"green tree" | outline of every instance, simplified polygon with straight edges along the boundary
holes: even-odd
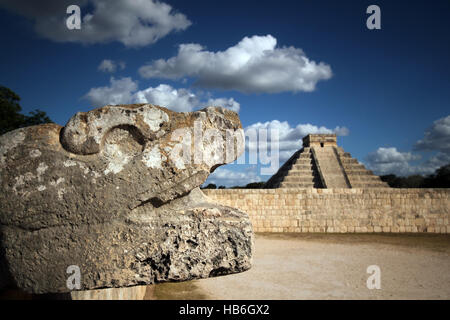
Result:
[[[260,189],[264,188],[265,182],[254,182],[247,184],[245,187],[245,189]]]
[[[45,112],[38,109],[29,113],[29,115],[25,115],[21,113],[22,109],[19,103],[21,98],[14,92],[8,88],[0,85],[0,134],[3,134],[9,131],[24,127],[46,123],[52,123],[51,119],[47,116]]]
[[[21,108],[19,104],[20,97],[11,90],[5,87],[0,86],[0,134],[13,130],[20,127],[24,120],[24,115],[20,114]]]
[[[232,189],[260,189],[264,188],[265,182],[253,182],[243,186],[234,186],[230,188]]]
[[[404,177],[403,179],[401,188],[423,188],[424,183],[425,179],[423,176],[419,175],[412,175],[410,176]]]
[[[398,188],[399,186],[399,177],[398,177],[394,174],[390,174],[386,175],[380,176],[380,179],[385,182],[388,183],[389,186],[393,188]]]
[[[52,121],[47,115],[45,112],[38,109],[35,110],[30,112],[29,116],[25,116],[24,127],[48,123],[52,123]]]
[[[448,165],[443,166],[436,170],[435,174],[429,176],[425,178],[424,185],[424,187],[433,188],[450,188],[450,164],[446,164]]]
[[[437,169],[435,173],[425,177],[420,175],[414,175],[403,177],[399,177],[393,174],[381,176],[381,180],[387,182],[390,187],[397,188],[450,188],[450,163]]]
[[[218,187],[214,184],[211,184],[211,183],[206,186],[206,187],[200,189],[215,189]]]

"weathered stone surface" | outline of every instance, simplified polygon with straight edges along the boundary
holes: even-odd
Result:
[[[13,131],[0,137],[0,215],[3,285],[7,278],[20,288],[32,293],[66,292],[67,266],[74,265],[81,267],[81,290],[149,284],[161,281],[181,281],[243,271],[250,268],[252,245],[252,229],[246,214],[238,210],[213,203],[197,189],[214,169],[225,162],[213,155],[216,150],[224,147],[227,130],[234,132],[242,128],[237,114],[223,108],[209,108],[191,113],[177,113],[154,105],[127,105],[123,106],[111,106],[75,115],[64,128],[54,124],[30,127]],[[203,141],[203,162],[186,162],[173,155],[180,143],[172,135],[180,129],[193,133],[195,126],[199,126],[202,133],[209,129],[215,129],[223,139]],[[233,160],[239,155],[235,146]]]

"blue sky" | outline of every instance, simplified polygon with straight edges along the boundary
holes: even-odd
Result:
[[[74,113],[113,102],[130,103],[140,97],[151,103],[167,101],[167,106],[179,111],[194,110],[213,102],[220,102],[237,109],[244,127],[280,129],[282,145],[280,166],[287,156],[301,147],[301,137],[308,132],[337,130],[339,145],[379,174],[395,173],[401,175],[417,173],[425,174],[450,161],[450,25],[448,21],[450,1],[222,1],[139,1],[70,0],[41,2],[2,0],[0,4],[0,33],[3,44],[0,53],[0,84],[10,88],[20,95],[25,113],[36,108],[46,111],[55,122],[63,126]],[[270,178],[260,175],[259,166],[234,164],[218,169],[207,181],[230,186]],[[93,20],[81,23],[82,30],[69,30],[65,27],[66,9],[69,4],[79,4],[82,16],[93,14]],[[381,8],[381,30],[369,30],[366,26],[366,8],[373,3]],[[251,66],[241,61],[246,54],[258,61]],[[311,64],[307,71],[297,61],[304,58]],[[180,45],[185,45],[187,58],[179,52]],[[260,46],[268,47],[269,52],[261,53]]]

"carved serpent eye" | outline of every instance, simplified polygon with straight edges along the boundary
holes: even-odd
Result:
[[[146,105],[120,106],[108,106],[103,108],[90,111],[86,113],[80,112],[72,117],[63,129],[61,137],[61,145],[68,151],[77,154],[86,155],[99,153],[108,135],[117,128],[123,130],[127,130],[137,143],[144,145],[147,140],[153,140],[156,136],[157,132],[163,129],[165,123],[169,121],[169,114],[162,108],[148,104]]]

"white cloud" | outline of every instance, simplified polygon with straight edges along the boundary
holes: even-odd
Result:
[[[310,60],[301,49],[290,47],[277,47],[277,40],[270,35],[262,36],[245,37],[238,44],[223,51],[214,52],[208,51],[199,44],[180,44],[177,56],[167,60],[159,59],[148,65],[142,66],[139,70],[140,74],[145,78],[180,79],[184,77],[192,77],[197,79],[196,84],[200,86],[230,90],[236,90],[247,93],[254,92],[276,93],[283,92],[314,91],[318,81],[328,79],[333,75],[330,66],[322,62],[318,63]]]
[[[425,162],[423,166],[426,168],[430,168],[429,172],[430,171],[434,172],[435,170],[445,165],[446,165],[450,164],[450,153],[438,152],[437,154],[431,157]]]
[[[409,152],[400,152],[394,147],[384,148],[382,147],[371,153],[366,157],[366,164],[368,169],[373,170],[376,174],[382,175],[394,173],[398,175],[408,175],[418,173],[428,173],[424,168],[410,165],[410,161],[418,160],[420,157]]]
[[[212,106],[221,106],[229,109],[238,113],[240,109],[240,104],[237,102],[232,98],[219,98],[215,99],[209,99],[207,103],[207,105]]]
[[[134,93],[138,88],[138,83],[134,81],[129,77],[125,77],[117,80],[113,77],[111,77],[110,82],[110,86],[108,86],[93,88],[87,93],[85,97],[96,107],[107,105],[127,104],[132,102],[134,98]]]
[[[157,87],[150,87],[146,89],[138,91],[134,94],[135,98],[133,102],[140,103],[151,103],[157,105],[163,106],[175,111],[182,112],[188,112],[200,106],[200,102],[195,94],[186,89],[175,89],[169,85],[162,84]]]
[[[334,129],[327,128],[323,126],[318,126],[310,124],[299,124],[292,128],[287,121],[281,122],[278,120],[273,120],[263,123],[259,122],[251,125],[245,128],[246,132],[253,130],[266,129],[268,134],[268,148],[270,148],[271,134],[271,130],[275,130],[278,132],[279,140],[279,146],[280,164],[282,164],[296,151],[302,147],[302,138],[309,134],[329,134],[334,133],[340,136],[345,136],[349,134],[349,130],[345,127],[341,127],[339,126]],[[248,141],[246,146],[248,150],[257,150],[257,145]]]
[[[121,61],[117,62],[108,59],[104,59],[100,64],[98,67],[98,70],[103,72],[112,73],[116,72],[118,68],[119,69],[121,70],[125,69],[126,63]]]
[[[174,12],[171,6],[163,2],[151,0],[124,0],[118,1],[96,0],[47,0],[36,1],[22,0],[4,0],[0,6],[33,20],[35,31],[43,37],[58,42],[76,42],[85,44],[104,43],[116,41],[120,42],[126,46],[138,47],[154,43],[165,36],[174,31],[184,30],[192,24],[184,14]],[[82,15],[81,30],[69,30],[66,26],[66,20],[69,16],[66,12],[67,7],[73,4],[80,5]]]
[[[442,152],[450,154],[450,115],[446,116],[446,117],[436,120],[430,128],[426,130],[424,134],[424,138],[418,141],[414,147],[415,150],[431,151],[438,150]]]
[[[367,163],[367,167],[379,175],[390,174],[394,174],[402,176],[416,174],[432,174],[439,168],[450,163],[450,115],[435,121],[431,127],[426,130],[424,134],[424,138],[415,143],[413,150],[418,151],[428,151],[436,153],[429,158],[421,163],[415,165],[410,163],[421,158],[418,154],[414,154],[410,152],[400,152],[395,148],[380,148],[376,151],[371,153],[366,157]]]
[[[93,88],[84,96],[96,107],[107,105],[138,103],[149,103],[166,107],[172,110],[180,112],[187,112],[203,108],[207,106],[221,106],[237,112],[241,105],[232,98],[211,98],[204,100],[199,96],[187,89],[182,88],[176,89],[169,85],[165,84],[161,84],[156,87],[149,87],[142,90],[138,90],[138,82],[133,80],[129,77],[125,77],[117,80],[113,77],[111,77],[109,86]]]
[[[230,187],[235,186],[244,186],[252,182],[260,182],[262,181],[261,177],[257,174],[257,170],[256,166],[252,166],[247,168],[244,172],[242,172],[231,170],[225,167],[221,167],[215,170],[208,178],[204,185],[208,185],[210,183],[216,184],[217,187],[222,186]]]
[[[412,155],[410,152],[399,152],[396,148],[392,147],[388,148],[384,148],[380,147],[377,151],[372,153],[367,156],[368,160],[375,163],[381,163],[402,162],[406,162],[417,159],[417,156]]]

